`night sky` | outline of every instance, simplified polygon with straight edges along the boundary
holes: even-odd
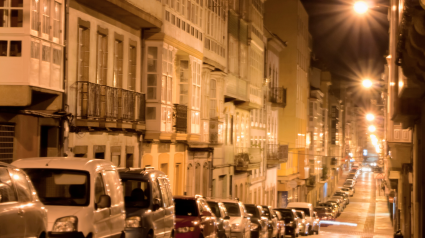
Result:
[[[387,16],[388,8],[382,7],[377,7],[370,10],[365,14],[361,15],[354,12],[353,7],[354,0],[301,0],[305,7],[310,17],[309,28],[313,38],[313,53],[327,65],[332,74],[334,80],[342,80],[347,81],[354,85],[359,84],[362,78],[367,78],[379,80],[384,69],[385,59],[388,49],[388,23]],[[389,1],[374,0],[375,3],[380,2],[387,5]]]

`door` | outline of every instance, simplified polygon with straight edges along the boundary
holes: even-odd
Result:
[[[41,207],[39,203],[33,197],[31,192],[36,190],[29,185],[29,179],[25,174],[20,171],[16,170],[12,170],[14,184],[18,195],[18,200],[20,204],[19,213],[22,214],[25,220],[25,237],[38,237],[44,229],[44,213],[41,212]]]
[[[204,226],[204,230],[203,234],[205,238],[206,237],[212,236],[215,231],[214,219],[202,219],[202,224]],[[204,199],[198,199],[198,204],[200,213],[201,215],[204,211],[209,212],[212,214],[212,212],[209,208],[208,210],[209,207],[207,203]]]
[[[110,227],[112,235],[120,234],[125,230],[125,219],[124,200],[121,183],[119,179],[117,171],[104,171],[102,174],[104,178],[104,181],[106,185],[106,193],[111,197],[111,202],[110,215],[108,223]]]
[[[167,202],[163,202],[164,204],[164,237],[167,238],[171,236],[173,228],[174,228],[174,203],[168,179],[164,178],[158,178],[159,184],[160,184],[161,194],[164,200],[168,201]]]
[[[20,206],[16,192],[16,188],[12,182],[8,169],[4,167],[0,167],[0,219],[2,222],[2,227],[0,230],[0,237],[25,237],[25,220],[23,215],[23,211],[19,208]]]
[[[155,238],[163,238],[164,236],[164,229],[165,231],[164,220],[165,213],[164,204],[164,200],[165,200],[161,193],[160,187],[158,183],[158,180],[154,180],[149,184],[151,184],[152,200],[151,205],[155,200],[159,199],[161,202],[159,206],[160,207],[152,207],[152,227],[155,227],[154,232]]]
[[[97,233],[96,232],[96,237],[99,237],[108,236],[111,232],[110,228],[108,224],[108,221],[110,213],[110,208],[104,208],[100,209],[95,206],[94,215],[94,229]],[[102,195],[106,195],[104,183],[102,174],[101,173],[97,173],[95,179],[94,194],[95,192],[94,202],[95,204],[99,202],[100,198]]]

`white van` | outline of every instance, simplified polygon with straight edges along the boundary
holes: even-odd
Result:
[[[29,176],[38,194],[39,199],[46,207],[48,211],[48,237],[93,237],[125,237],[125,215],[124,202],[122,188],[118,172],[115,167],[111,162],[99,159],[95,159],[52,157],[45,157],[41,158],[21,159],[12,163],[13,165],[23,169]]]
[[[305,221],[309,224],[309,228],[308,233],[310,235],[314,234],[312,229],[314,220],[313,215],[313,207],[311,203],[301,202],[290,202],[287,206],[286,208],[289,208],[297,210],[302,210],[305,214]]]

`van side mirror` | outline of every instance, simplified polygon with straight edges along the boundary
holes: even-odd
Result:
[[[153,201],[153,208],[154,210],[158,210],[160,208],[161,204],[161,199],[159,198],[155,198]]]
[[[99,199],[99,202],[95,204],[97,205],[97,209],[107,208],[111,207],[111,199],[109,195],[101,195]]]
[[[203,211],[201,215],[204,216],[212,216],[212,213],[208,211]]]

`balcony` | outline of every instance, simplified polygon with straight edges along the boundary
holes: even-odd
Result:
[[[287,89],[282,87],[271,87],[269,93],[269,100],[272,104],[272,107],[275,108],[285,108],[286,106],[286,99]]]
[[[235,151],[236,152],[235,157],[235,172],[246,172],[260,168],[261,156],[261,149],[259,148],[247,148],[237,147]]]
[[[226,90],[225,95],[227,98],[234,99],[238,101],[247,101],[248,99],[248,83],[244,80],[230,74],[226,80]]]
[[[288,145],[269,144],[267,148],[267,165],[269,168],[278,166],[278,165],[282,163],[286,163],[288,160]]]
[[[77,114],[77,119],[82,119],[94,121],[110,122],[131,123],[145,122],[145,96],[141,93],[118,88],[111,87],[83,81],[78,82],[77,109],[76,116]],[[96,124],[90,124],[95,127],[96,127]],[[108,127],[113,125],[109,123]]]
[[[187,132],[187,106],[179,104],[175,104],[173,110],[173,130],[175,133],[186,134]]]

